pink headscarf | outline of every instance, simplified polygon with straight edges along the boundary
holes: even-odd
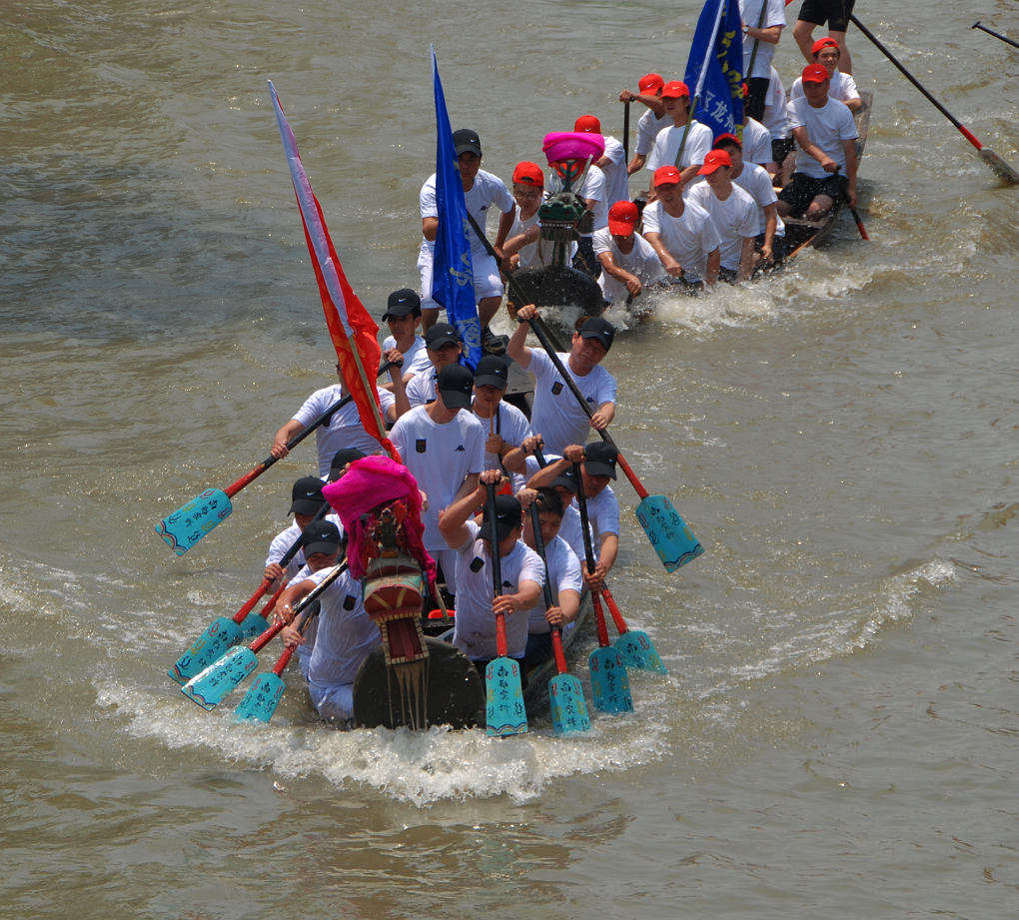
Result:
[[[338,481],[323,486],[323,495],[340,517],[349,541],[347,556],[350,574],[358,579],[364,576],[361,551],[366,537],[362,515],[385,502],[401,498],[406,502],[410,513],[404,524],[409,551],[424,569],[430,586],[434,589],[436,574],[435,562],[424,547],[421,517],[422,506],[420,493],[416,480],[406,467],[385,456],[369,456],[352,462],[346,472]]]

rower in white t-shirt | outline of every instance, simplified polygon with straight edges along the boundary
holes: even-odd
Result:
[[[609,210],[608,227],[595,232],[592,243],[595,255],[601,264],[602,272],[598,280],[604,297],[611,305],[617,302],[629,303],[643,292],[647,285],[664,279],[665,273],[658,255],[648,242],[634,228],[641,215],[635,203],[628,201],[618,201]]]
[[[538,602],[544,582],[544,569],[540,557],[520,540],[522,519],[520,503],[511,495],[498,495],[495,500],[497,547],[492,545],[486,483],[497,484],[502,476],[497,470],[483,472],[478,487],[460,498],[449,507],[442,520],[441,533],[457,560],[456,579],[458,586],[453,644],[467,655],[483,674],[488,662],[498,656],[495,612],[504,613],[509,657],[522,661],[526,650],[528,631],[528,611]],[[502,579],[500,596],[496,598],[493,591],[492,552],[498,552]],[[484,507],[483,523],[480,527],[471,518]]]
[[[761,121],[771,134],[772,144],[772,159],[777,167],[767,170],[773,175],[777,174],[791,147],[786,108],[787,101],[786,92],[780,76],[772,65],[771,78],[765,100],[765,105]]]
[[[522,448],[524,442],[531,434],[530,423],[522,411],[502,398],[508,386],[509,361],[505,356],[486,355],[478,363],[475,374],[472,411],[484,428],[486,433],[484,464],[486,469],[500,469],[511,475],[514,485],[522,486],[525,454]]]
[[[728,152],[715,148],[709,152],[700,171],[706,180],[689,189],[685,203],[699,205],[709,213],[720,238],[720,276],[724,281],[735,282],[748,280],[755,265],[754,249],[758,220],[757,207],[751,196],[731,180],[733,164]]]
[[[589,318],[573,336],[570,353],[561,353],[557,356],[583,396],[592,413],[590,419],[545,352],[527,347],[525,343],[529,319],[538,313],[532,304],[518,309],[520,324],[510,340],[507,350],[512,359],[534,374],[536,380],[531,417],[531,429],[536,434],[540,434],[549,450],[557,452],[568,444],[582,442],[587,439],[591,428],[600,430],[608,426],[614,418],[617,386],[614,378],[600,363],[611,348],[615,330],[609,322],[600,317]]]
[[[812,55],[815,62],[825,67],[831,81],[828,93],[830,97],[844,103],[854,114],[864,107],[854,77],[838,69],[840,57],[840,49],[837,41],[829,36],[814,42],[812,49]],[[789,95],[790,101],[804,96],[801,76],[792,85]]]
[[[591,216],[591,231],[581,231],[578,224],[577,234],[578,249],[573,261],[573,268],[595,278],[598,273],[598,266],[592,248],[592,237],[595,230],[607,225],[608,204],[605,175],[599,167],[592,163],[587,169],[584,179],[578,192]]]
[[[758,120],[746,116],[742,128],[742,140],[745,162],[755,163],[764,167],[770,171],[777,169],[777,164],[773,157],[770,131]]]
[[[786,25],[785,10],[785,0],[740,0],[739,6],[744,28],[743,47],[743,74],[749,88],[749,93],[745,103],[750,115],[756,119],[760,119],[764,106],[770,78],[771,63],[783,29]],[[749,73],[751,56],[754,60],[753,72]]]
[[[665,82],[661,75],[650,72],[639,79],[637,94],[625,89],[620,92],[619,101],[625,103],[639,102],[647,107],[648,111],[644,112],[638,120],[635,153],[627,168],[629,176],[643,169],[659,132],[673,124],[671,116],[666,113],[660,94]]]
[[[316,429],[319,477],[328,476],[331,461],[336,452],[344,448],[355,448],[367,454],[381,453],[381,444],[367,433],[362,425],[356,404],[353,400],[333,413],[329,421]],[[341,382],[316,391],[309,396],[292,418],[276,432],[270,455],[278,459],[288,454],[287,442],[320,416],[332,405],[347,395]],[[392,423],[409,408],[401,368],[394,365],[389,371],[393,390],[376,388],[384,421]],[[340,367],[337,362],[337,374],[340,375]]]
[[[708,213],[696,203],[684,202],[682,174],[675,166],[662,166],[654,173],[654,184],[657,200],[648,205],[643,211],[644,237],[657,253],[665,271],[671,276],[696,291],[703,285],[713,285],[718,277],[720,266],[720,238]]]
[[[618,200],[629,200],[627,166],[623,144],[613,136],[603,134],[600,121],[595,115],[584,115],[576,119],[574,132],[598,134],[604,138],[604,155],[594,163],[603,172],[605,179],[605,195],[604,199],[606,211]],[[596,221],[595,229],[601,229]]]
[[[845,104],[829,97],[830,78],[825,67],[819,64],[810,64],[802,71],[803,96],[789,101],[787,108],[790,125],[797,144],[795,173],[779,195],[778,208],[782,217],[803,215],[807,220],[816,220],[829,211],[843,194],[850,206],[855,208],[857,168],[856,140],[858,133],[852,113]]]
[[[724,134],[715,139],[716,149],[726,150],[733,164],[731,180],[749,194],[757,207],[758,220],[756,234],[756,245],[761,255],[761,263],[781,262],[784,255],[785,226],[777,212],[777,199],[770,174],[758,164],[747,163],[743,160],[740,140],[733,134]]]
[[[455,559],[439,530],[439,514],[457,498],[472,491],[484,466],[485,429],[469,409],[473,390],[473,373],[457,363],[442,367],[437,380],[437,398],[425,405],[414,408],[400,418],[390,433],[390,439],[427,498],[427,507],[422,514],[425,548],[440,562],[449,592],[456,594]]]
[[[498,177],[481,169],[482,150],[477,133],[467,128],[453,132],[453,142],[465,195],[466,208],[481,230],[485,232],[488,209],[493,205],[503,212],[494,246],[498,253],[513,222],[515,203],[504,183]],[[422,186],[419,199],[423,238],[419,252],[418,267],[420,273],[423,325],[426,330],[438,320],[439,306],[432,298],[432,267],[434,256],[434,243],[438,229],[438,209],[436,199],[436,177],[434,173]],[[471,250],[474,289],[482,327],[486,328],[500,306],[503,288],[498,265],[469,223],[466,232]]]
[[[385,338],[382,344],[382,357],[384,361],[402,360],[401,369],[405,383],[430,365],[426,350],[424,338],[417,333],[421,315],[420,297],[413,291],[407,288],[392,292],[388,297],[387,309],[381,318],[388,324],[391,335]]]
[[[438,323],[429,328],[425,336],[425,352],[430,365],[408,382],[406,389],[408,403],[411,408],[427,404],[436,398],[436,377],[442,368],[459,362],[462,352],[462,345],[460,335],[456,327],[446,323]]]
[[[658,168],[666,165],[677,166],[681,169],[684,183],[690,182],[694,178],[711,146],[713,138],[711,130],[690,117],[690,94],[687,85],[680,81],[672,81],[664,85],[661,93],[666,112],[673,118],[673,125],[659,133],[647,161],[647,169],[653,177]]]

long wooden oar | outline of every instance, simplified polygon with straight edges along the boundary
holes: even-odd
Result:
[[[603,582],[600,588],[591,592],[595,598],[600,594],[608,606],[614,622],[620,634],[615,644],[616,649],[622,654],[624,666],[661,673],[668,673],[649,636],[642,631],[629,629],[618,608],[607,586]],[[580,513],[582,534],[588,572],[593,575],[596,565],[590,529],[588,507],[580,464],[573,463],[573,473],[577,486],[577,500]]]
[[[508,657],[508,647],[504,613],[496,613],[496,641],[498,657],[489,662],[485,670],[486,693],[486,734],[500,737],[527,732],[528,728],[526,713],[523,701],[522,685],[519,662]],[[486,482],[487,500],[487,511],[490,526],[491,562],[493,581],[493,599],[502,595],[502,581],[497,520],[495,485]]]
[[[182,693],[204,709],[211,710],[257,667],[257,653],[281,631],[285,623],[281,620],[267,629],[247,647],[236,646],[187,682],[181,689]],[[295,615],[304,610],[328,588],[348,567],[345,561],[335,567],[329,575],[294,608]]]
[[[617,461],[636,491],[641,500],[635,512],[638,520],[667,571],[671,572],[705,552],[702,545],[694,536],[668,498],[662,495],[650,495],[620,452]],[[589,418],[593,415],[593,411],[560,359],[548,337],[548,330],[540,316],[536,315],[528,322],[556,368],[583,410]],[[606,443],[616,446],[609,432],[603,429],[598,433]]]
[[[1004,181],[1010,184],[1019,184],[1019,174],[999,156],[984,145],[933,96],[858,19],[854,14],[850,13],[848,17],[860,30],[919,91],[948,119],[977,150],[982,160]]]
[[[590,730],[590,721],[581,683],[577,677],[569,674],[562,642],[562,628],[557,625],[551,627],[551,637],[556,665],[557,675],[549,681],[549,698],[554,730],[559,735],[584,732]],[[545,579],[543,591],[546,610],[555,605],[550,583],[551,575],[547,561],[545,547],[541,532],[540,516],[536,504],[531,503],[530,510],[535,549],[541,559],[545,569]]]
[[[231,498],[277,462],[278,458],[270,455],[258,465],[224,489],[208,489],[162,520],[155,526],[155,530],[177,555],[183,555],[231,514],[232,510]],[[333,415],[352,400],[352,396],[348,394],[335,402],[303,430],[288,441],[286,446],[289,452],[323,424],[327,424]],[[380,375],[393,366],[394,362],[386,362],[379,368]]]
[[[999,33],[984,26],[978,21],[970,28],[981,30],[1016,48],[1019,48],[1019,43]]]
[[[281,675],[298,646],[293,644],[287,646],[270,671],[258,674],[235,711],[235,718],[239,721],[260,721],[268,723],[276,710],[285,690],[285,684]],[[299,629],[300,634],[304,636],[318,611],[312,611],[302,623]]]
[[[194,640],[168,671],[170,677],[179,683],[184,683],[218,659],[229,649],[244,640],[260,635],[265,628],[268,616],[285,586],[283,579],[274,595],[259,614],[251,613],[260,598],[264,596],[273,581],[264,577],[259,587],[244,605],[231,618],[221,617],[213,621],[198,638]],[[303,545],[300,534],[280,559],[279,563],[284,570]],[[312,521],[320,521],[331,509],[328,503],[324,503]]]
[[[624,104],[623,147],[624,145],[624,167],[628,168],[629,162],[630,115],[631,113],[631,101],[627,100]]]

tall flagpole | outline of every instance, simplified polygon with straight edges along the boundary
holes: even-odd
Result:
[[[689,132],[701,95],[711,55],[714,50],[719,29],[726,4],[729,0],[719,0],[718,9],[715,21],[695,90],[695,94],[691,104],[687,125],[685,127],[674,165],[678,168],[682,157]]]

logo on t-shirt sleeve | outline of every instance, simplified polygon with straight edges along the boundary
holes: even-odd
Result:
[[[355,596],[351,595],[346,595],[342,605],[344,610],[349,611],[353,610],[355,606],[356,602]]]
[[[416,439],[415,446],[416,452],[422,454],[426,452],[427,444],[427,439],[423,438],[419,439]]]
[[[455,452],[465,452],[465,448],[462,444],[455,448]]]
[[[553,395],[559,395],[563,391],[564,385],[562,381],[557,381],[551,386],[551,391]]]
[[[471,562],[469,566],[470,571],[474,573],[478,573],[482,569],[484,565],[484,560],[480,557],[476,556]]]

